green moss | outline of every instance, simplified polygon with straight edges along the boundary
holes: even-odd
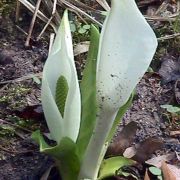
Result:
[[[16,2],[17,1],[9,0],[0,0],[0,16],[9,15],[10,13],[11,11],[12,13],[12,9],[14,9]]]
[[[30,89],[22,85],[19,85],[11,87],[7,91],[0,96],[0,102],[1,104],[5,104],[8,105],[9,108],[15,109],[23,106],[24,103],[25,105],[25,103],[23,99],[28,92],[29,94],[30,90]]]

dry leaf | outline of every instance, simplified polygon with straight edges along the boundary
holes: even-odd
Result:
[[[159,73],[162,78],[162,82],[166,84],[166,83],[178,80],[180,77],[180,60],[176,60],[178,59],[170,55],[167,55],[165,56],[161,59],[162,63],[161,64],[161,68],[159,69]]]
[[[131,158],[136,154],[136,150],[135,147],[130,147],[128,148],[124,151],[123,156],[127,158]]]
[[[156,167],[160,168],[163,161],[168,161],[172,160],[175,156],[175,153],[171,153],[164,155],[155,157],[150,159],[146,161],[146,164],[152,165]]]
[[[176,180],[180,180],[180,169],[173,165],[167,164],[167,165],[171,172],[175,175],[176,179]]]
[[[155,138],[152,137],[147,139],[143,142],[142,142],[137,150],[137,153],[131,158],[134,160],[141,163],[146,161],[149,157],[151,155],[157,150],[162,148],[163,147],[163,143],[162,140]]]
[[[176,83],[175,83],[175,97],[176,97],[176,100],[178,104],[180,104],[180,79],[176,81]],[[179,58],[180,59],[180,58]],[[180,60],[179,61],[180,61]]]
[[[89,46],[90,42],[88,41],[84,41],[86,42],[81,42],[76,45],[74,49],[74,56],[76,56],[80,54],[85,53],[89,50]]]
[[[133,121],[131,122],[125,126],[121,132],[120,132],[115,141],[116,142],[114,142],[109,146],[106,154],[107,156],[110,155],[122,155],[125,150],[125,149],[129,147],[133,141],[135,135],[138,128],[137,123]]]
[[[170,136],[173,136],[180,135],[180,130],[176,131],[170,131]]]
[[[163,161],[162,164],[161,168],[163,173],[164,180],[178,180],[174,174],[167,164]]]
[[[150,180],[148,173],[148,171],[147,169],[145,175],[144,180]]]
[[[48,180],[48,178],[52,169],[54,166],[55,165],[51,165],[44,173],[40,179],[41,180]]]
[[[96,0],[107,12],[108,10],[109,12],[110,8],[107,2],[105,1],[107,0]]]

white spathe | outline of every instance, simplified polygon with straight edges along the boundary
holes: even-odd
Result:
[[[148,68],[155,52],[157,47],[157,40],[153,31],[139,10],[134,0],[112,0],[111,9],[107,16],[101,33],[97,64],[97,94],[99,110],[95,128],[82,163],[79,179],[88,178],[93,180],[97,179],[98,171],[104,155],[104,150],[107,137],[111,129],[119,108],[125,104],[136,86]]]
[[[101,34],[97,70],[97,83],[98,95],[100,104],[102,103],[104,108],[107,108],[108,111],[112,110],[113,111],[117,110],[126,103],[131,93],[146,71],[152,59],[157,47],[157,40],[155,35],[153,31],[142,15],[137,6],[134,0],[112,0],[112,9],[107,17]]]
[[[42,103],[45,116],[50,132],[52,138],[53,138],[58,144],[63,137],[69,137],[75,142],[77,138],[79,131],[80,123],[81,105],[80,92],[77,74],[74,61],[73,53],[72,40],[69,23],[68,18],[68,14],[66,10],[65,12],[59,28],[55,41],[53,45],[52,50],[45,64],[43,72],[42,87]],[[56,84],[58,79],[60,76],[64,76],[68,83],[69,89],[66,100],[64,113],[64,117],[62,118],[55,101]]]

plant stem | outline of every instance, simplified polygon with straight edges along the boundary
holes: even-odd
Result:
[[[88,146],[82,163],[81,170],[79,176],[79,180],[89,179],[94,180],[98,179],[97,178],[98,172],[102,161],[108,146],[108,143],[106,143],[106,140],[109,133],[112,127],[116,114],[117,113],[108,112],[101,109],[100,113],[97,118],[97,122],[96,127],[91,138],[90,142]]]

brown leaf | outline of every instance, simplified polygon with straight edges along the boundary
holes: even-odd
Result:
[[[175,95],[177,103],[180,104],[180,79],[176,81],[175,86]]]
[[[176,131],[170,131],[170,136],[173,136],[180,135],[180,130]]]
[[[149,138],[142,142],[137,150],[137,153],[131,158],[134,160],[141,163],[146,161],[150,156],[151,155],[157,150],[162,148],[163,147],[163,143],[161,139],[160,141],[160,139],[151,137],[152,138]]]
[[[34,105],[32,106],[27,106],[18,110],[13,111],[14,114],[19,117],[25,119],[29,119],[40,120],[44,119],[44,117],[43,110],[41,105]]]
[[[74,56],[81,55],[79,54],[86,53],[88,51],[90,43],[89,41],[83,41],[85,42],[81,42],[76,45],[74,49]]]
[[[167,164],[167,165],[170,170],[174,175],[176,178],[176,180],[180,180],[180,169],[173,165]]]
[[[129,147],[133,141],[135,135],[138,128],[138,127],[136,122],[133,121],[131,122],[125,126],[121,132],[120,132],[115,141],[116,142],[114,142],[109,146],[106,154],[107,156],[112,155],[122,155],[125,150],[125,149]]]
[[[172,171],[165,162],[163,162],[161,167],[163,174],[164,180],[177,180],[177,179],[173,172]]]
[[[162,78],[163,83],[167,83],[173,81],[175,81],[180,78],[180,59],[178,60],[174,57],[170,55],[167,55],[163,57],[161,61],[162,61],[161,68],[159,69],[159,73]]]
[[[171,153],[164,155],[155,157],[150,159],[146,161],[146,164],[152,165],[156,167],[160,168],[163,161],[169,161],[173,159],[176,155],[175,153]]]
[[[147,169],[145,175],[144,180],[150,180],[148,173],[148,171]]]
[[[123,156],[127,158],[131,158],[136,154],[136,150],[135,147],[130,147],[128,148],[124,151]]]

